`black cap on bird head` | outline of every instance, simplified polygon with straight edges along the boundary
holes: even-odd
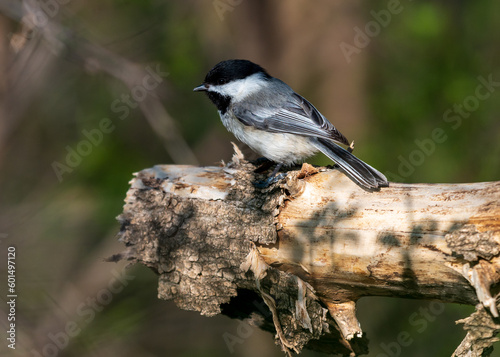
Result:
[[[204,85],[222,85],[231,81],[245,78],[256,73],[262,73],[264,78],[270,78],[270,75],[260,66],[248,60],[238,59],[228,60],[222,61],[215,65],[207,74],[204,81]],[[204,90],[199,87],[199,90]]]

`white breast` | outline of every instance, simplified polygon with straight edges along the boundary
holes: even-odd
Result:
[[[227,112],[226,115],[220,115],[223,123],[226,128],[235,135],[237,139],[245,143],[258,154],[276,162],[290,165],[301,161],[315,154],[318,150],[310,142],[309,138],[292,134],[266,132],[252,127],[243,125],[240,121],[231,116],[230,112]]]

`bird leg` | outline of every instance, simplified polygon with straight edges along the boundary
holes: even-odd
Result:
[[[266,180],[253,182],[255,183],[252,184],[257,188],[262,188],[260,189],[266,188],[286,177],[286,173],[283,173],[277,174],[283,165],[282,163],[278,163],[275,168],[271,174]]]
[[[257,167],[254,171],[256,173],[261,173],[266,171],[275,164],[275,162],[264,157],[261,157],[251,162],[254,166],[258,166]]]

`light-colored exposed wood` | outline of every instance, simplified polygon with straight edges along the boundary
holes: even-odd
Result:
[[[179,306],[211,314],[217,313],[220,303],[227,302],[242,288],[257,292],[272,311],[272,320],[284,350],[300,350],[311,337],[296,338],[301,325],[313,333],[322,335],[327,330],[315,327],[333,323],[340,332],[338,353],[360,353],[364,348],[355,347],[363,333],[355,315],[355,302],[362,296],[386,296],[429,299],[483,306],[481,314],[499,315],[490,288],[500,281],[500,182],[490,182],[463,184],[405,184],[391,183],[389,187],[373,192],[363,191],[338,170],[317,169],[305,164],[301,171],[289,171],[286,180],[266,190],[255,189],[251,183],[255,178],[251,166],[235,155],[234,163],[219,167],[159,166],[141,171],[132,182],[121,219],[124,224],[122,238],[130,246],[126,255],[151,267],[160,273],[160,297],[176,300]],[[300,299],[300,309],[293,304],[288,307],[292,320],[278,315],[287,309],[278,305],[283,296]],[[217,285],[226,280],[229,291],[225,293],[213,289],[210,273],[217,278]],[[319,301],[334,320],[327,320],[320,309],[308,311],[313,301]],[[210,308],[193,302],[193,293],[209,297]],[[221,273],[211,271],[211,259],[226,270]],[[469,335],[469,341],[461,345],[462,352],[475,343]],[[480,356],[484,349],[478,349],[473,356]],[[217,255],[209,248],[216,247]],[[496,329],[490,326],[489,334]],[[465,355],[458,350],[457,356]],[[182,243],[168,243],[177,240]]]
[[[500,183],[494,182],[463,184],[403,184],[391,183],[389,187],[376,192],[364,192],[338,171],[329,171],[304,178],[301,183],[304,187],[301,193],[286,202],[278,217],[278,223],[282,228],[279,232],[279,245],[275,247],[259,247],[264,259],[270,263],[275,261],[295,267],[294,272],[314,286],[320,295],[337,301],[352,300],[364,295],[385,295],[433,299],[472,304],[477,301],[474,289],[459,271],[468,261],[455,253],[460,251],[460,237],[467,235],[476,242],[482,242],[485,259],[497,254],[500,241]],[[473,261],[478,255],[471,255]]]

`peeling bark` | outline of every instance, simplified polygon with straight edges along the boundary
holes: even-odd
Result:
[[[388,296],[436,300],[481,306],[473,316],[464,320],[467,336],[454,355],[465,356],[465,351],[481,351],[472,356],[486,356],[498,330],[495,294],[500,275],[500,182],[465,184],[392,184],[376,193],[363,191],[337,170],[313,167],[305,164],[301,171],[290,171],[285,181],[264,190],[257,189],[251,184],[255,180],[254,167],[237,154],[230,164],[218,167],[159,166],[141,171],[131,183],[123,213],[119,217],[122,227],[119,238],[128,248],[111,259],[126,259],[148,266],[159,275],[159,298],[174,301],[181,309],[194,310],[209,316],[221,313],[235,318],[246,319],[252,324],[275,333],[276,341],[286,353],[299,352],[304,348],[345,355],[367,354],[367,340],[356,317],[356,301],[363,296]],[[484,331],[475,328],[484,325]]]
[[[492,344],[500,340],[496,336],[500,330],[500,324],[492,318],[491,314],[480,304],[476,306],[476,311],[470,316],[456,322],[459,323],[464,324],[464,328],[467,332],[466,336],[454,353],[451,357],[485,357],[490,355],[493,350]]]

